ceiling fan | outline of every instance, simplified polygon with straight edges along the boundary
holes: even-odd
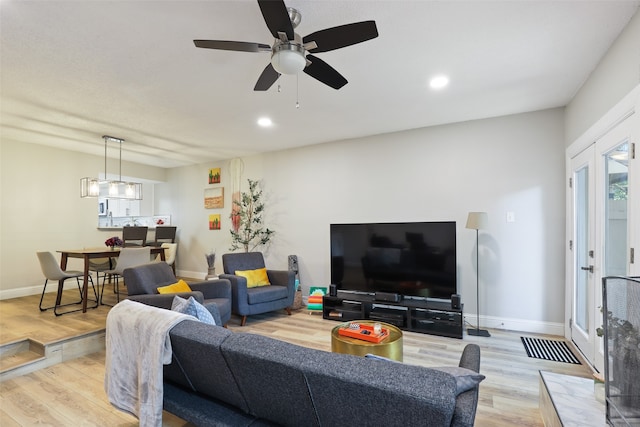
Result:
[[[254,87],[254,91],[266,91],[274,84],[281,74],[296,74],[300,71],[335,89],[341,89],[348,81],[332,67],[311,53],[318,53],[330,51],[363,42],[374,38],[378,36],[376,24],[373,20],[348,24],[320,30],[301,38],[293,29],[301,22],[301,15],[295,8],[287,8],[282,0],[257,0],[263,16],[269,30],[275,38],[273,47],[266,44],[249,42],[214,40],[194,40],[195,47],[202,48],[248,52],[272,52],[271,62],[266,66]]]

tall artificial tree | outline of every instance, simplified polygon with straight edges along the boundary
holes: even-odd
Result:
[[[259,187],[259,182],[254,180],[248,179],[249,191],[241,193],[239,200],[234,199],[232,212],[230,216],[233,226],[230,231],[232,238],[232,245],[230,250],[234,251],[243,248],[246,253],[254,250],[259,246],[266,245],[270,240],[274,232],[264,226],[263,219],[263,215],[265,207],[262,197],[263,192]]]

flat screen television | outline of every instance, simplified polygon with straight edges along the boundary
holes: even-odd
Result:
[[[409,296],[449,300],[452,294],[457,294],[456,227],[455,221],[442,222],[374,223],[354,224],[330,224],[331,258],[331,280],[340,290],[357,291],[369,293],[388,292]]]

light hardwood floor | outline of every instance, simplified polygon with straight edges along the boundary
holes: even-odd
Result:
[[[528,358],[520,340],[521,333],[496,330],[491,330],[491,338],[466,336],[461,340],[408,332],[404,332],[404,363],[427,366],[456,365],[465,344],[476,343],[481,347],[481,371],[487,378],[481,384],[476,426],[543,426],[538,407],[539,370],[543,370],[591,378],[591,371],[585,364],[575,365]],[[22,426],[38,424],[55,425],[137,426],[136,418],[110,407],[103,389],[104,352],[99,352],[0,383],[0,426]],[[0,301],[0,344],[27,336],[46,342],[104,327],[108,306],[83,313],[76,313],[56,318],[51,312],[40,313],[37,307],[39,298],[31,297]],[[240,327],[238,318],[234,316],[228,326],[233,331],[251,332],[322,350],[330,350],[330,331],[338,322],[321,319],[320,315],[300,310],[288,317],[284,311],[249,317],[246,327]],[[164,426],[183,426],[185,422],[165,412]]]

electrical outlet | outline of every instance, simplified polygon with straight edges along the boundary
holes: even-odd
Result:
[[[506,214],[506,222],[515,222],[515,212],[511,211],[507,211]]]

